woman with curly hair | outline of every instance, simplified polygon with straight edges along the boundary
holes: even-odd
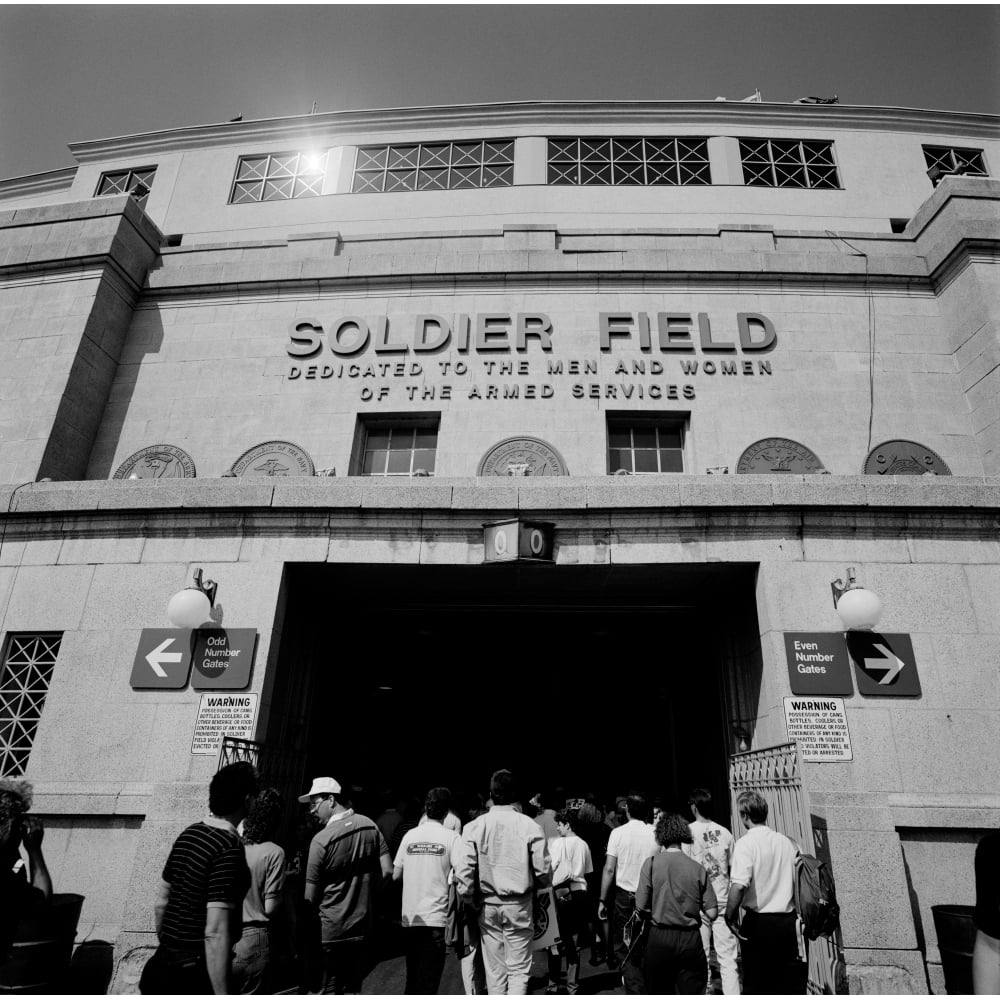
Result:
[[[702,914],[714,921],[718,911],[717,900],[706,870],[682,852],[682,844],[693,842],[687,821],[675,813],[662,813],[655,824],[656,841],[664,850],[645,861],[641,870],[635,898],[635,908],[649,923],[644,969],[646,992],[650,994],[703,994],[705,989],[705,956],[700,934]]]
[[[233,981],[238,993],[271,993],[272,967],[274,956],[273,922],[281,904],[285,875],[285,852],[274,840],[282,823],[284,812],[283,799],[275,789],[269,788],[260,793],[243,823],[243,835],[247,864],[250,870],[251,884],[243,904],[243,933],[233,950]]]

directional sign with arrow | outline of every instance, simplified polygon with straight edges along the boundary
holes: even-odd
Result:
[[[191,667],[193,631],[184,629],[144,629],[135,655],[130,682],[133,689],[148,689],[153,688],[178,689],[186,686]]]
[[[886,634],[871,632],[852,631],[847,634],[848,649],[855,668],[858,691],[861,695],[871,697],[918,697],[922,694],[911,639],[907,634]]]

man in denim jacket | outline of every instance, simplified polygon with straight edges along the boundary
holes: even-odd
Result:
[[[533,910],[535,886],[546,886],[551,878],[551,864],[544,835],[537,823],[522,814],[515,805],[518,799],[513,776],[510,771],[500,770],[492,776],[490,789],[493,805],[489,812],[471,821],[465,829],[455,871],[458,891],[468,905],[477,911],[489,994],[526,995],[530,973],[534,932]]]

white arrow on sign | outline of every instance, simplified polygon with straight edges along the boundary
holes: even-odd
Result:
[[[167,678],[167,672],[162,668],[162,664],[167,663],[179,663],[182,659],[182,652],[165,652],[166,648],[175,640],[171,637],[165,640],[145,657],[146,660],[156,675],[161,678]]]
[[[865,658],[865,669],[878,671],[886,668],[888,659],[895,660],[894,664],[888,667],[886,674],[877,682],[881,685],[887,685],[892,683],[900,673],[905,664],[902,660],[881,643],[874,643],[873,648],[881,652],[883,657],[877,658]]]

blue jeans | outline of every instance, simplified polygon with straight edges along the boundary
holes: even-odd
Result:
[[[641,943],[633,950],[631,958],[626,961],[628,950],[624,943],[623,934],[625,925],[635,909],[635,894],[616,887],[614,901],[614,909],[612,915],[612,927],[614,954],[618,960],[626,992],[630,995],[640,995],[645,993],[645,979],[642,967],[643,956]]]
[[[248,925],[244,926],[241,938],[236,944],[233,950],[232,979],[234,990],[244,994],[250,994],[270,992],[267,982],[267,973],[270,962],[270,935],[267,926]]]

